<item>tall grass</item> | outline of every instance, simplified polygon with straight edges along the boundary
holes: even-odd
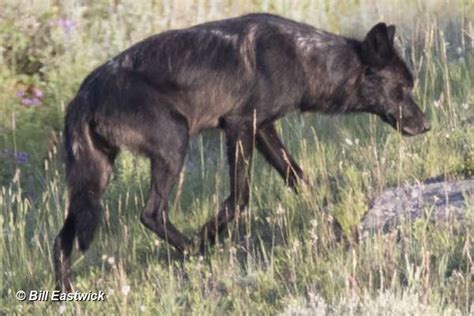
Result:
[[[387,187],[415,183],[434,176],[457,178],[472,176],[474,133],[474,56],[472,48],[474,8],[468,1],[284,1],[98,1],[30,2],[5,0],[0,19],[0,57],[0,146],[6,149],[0,161],[0,242],[0,313],[36,313],[96,314],[100,312],[136,314],[419,314],[469,314],[474,308],[473,228],[474,220],[471,203],[464,221],[433,224],[426,218],[403,224],[394,233],[363,235],[360,242],[348,245],[336,241],[330,223],[332,217],[337,217],[348,235],[356,229],[372,197]],[[15,292],[53,288],[51,253],[52,242],[63,222],[67,203],[60,140],[65,106],[86,74],[105,60],[131,44],[153,33],[251,11],[270,11],[301,20],[334,32],[361,37],[371,25],[381,20],[397,24],[400,36],[398,44],[418,78],[415,91],[418,103],[429,114],[433,127],[431,133],[415,138],[402,138],[375,118],[366,115],[333,117],[317,115],[291,116],[277,125],[283,139],[315,185],[295,196],[258,154],[254,159],[251,206],[229,228],[227,234],[206,258],[191,256],[182,265],[168,246],[140,224],[139,218],[148,190],[148,162],[127,153],[121,154],[103,203],[105,211],[100,231],[91,249],[84,255],[76,252],[73,258],[75,286],[82,292],[104,290],[108,296],[106,302],[33,303],[16,301]],[[170,201],[172,221],[190,236],[216,211],[228,192],[227,168],[223,138],[217,131],[208,131],[192,140],[184,171]],[[25,107],[15,94],[21,85],[34,85],[44,91],[41,107]],[[18,160],[18,152],[29,152],[28,164]],[[73,21],[69,30],[60,19]]]

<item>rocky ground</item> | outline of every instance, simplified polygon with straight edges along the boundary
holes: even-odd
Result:
[[[427,218],[432,221],[438,222],[452,220],[459,220],[469,215],[474,209],[474,179],[459,180],[455,181],[434,179],[418,184],[389,189],[383,192],[372,200],[368,211],[363,220],[362,226],[365,231],[381,230],[386,231],[404,221],[414,221],[420,218]]]

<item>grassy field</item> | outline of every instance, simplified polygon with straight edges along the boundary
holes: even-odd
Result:
[[[463,222],[433,224],[426,218],[404,224],[395,232],[388,234],[367,234],[350,246],[336,242],[329,221],[336,216],[348,235],[356,229],[372,197],[387,187],[416,183],[435,176],[454,178],[472,177],[474,165],[474,5],[471,0],[443,1],[398,0],[394,1],[267,0],[219,1],[214,0],[112,1],[22,1],[2,0],[0,7],[0,296],[0,314],[119,314],[171,315],[180,314],[280,314],[297,315],[358,314],[457,315],[474,313],[474,269],[473,256],[474,200]],[[277,125],[283,139],[308,175],[317,185],[296,196],[258,154],[254,159],[251,205],[228,230],[227,234],[206,258],[191,255],[182,266],[174,253],[139,221],[149,183],[148,162],[124,152],[115,167],[113,178],[103,201],[105,212],[100,230],[92,247],[85,255],[75,252],[73,266],[76,289],[83,292],[104,290],[106,302],[21,302],[14,297],[17,290],[53,290],[52,243],[62,224],[67,206],[61,143],[64,108],[88,72],[134,42],[164,30],[253,11],[268,11],[306,22],[333,32],[362,38],[369,27],[381,20],[397,24],[398,44],[418,79],[415,92],[417,101],[432,121],[432,131],[419,137],[403,138],[378,119],[367,115],[332,117],[317,115],[291,116]],[[227,169],[222,135],[215,131],[209,131],[193,139],[184,172],[170,202],[173,222],[190,236],[215,212],[228,193]]]

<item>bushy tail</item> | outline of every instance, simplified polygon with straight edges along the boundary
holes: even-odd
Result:
[[[66,117],[65,130],[66,165],[66,173],[69,196],[69,204],[68,215],[64,227],[66,236],[78,236],[80,250],[84,251],[88,249],[91,243],[100,220],[102,209],[100,203],[100,198],[104,190],[111,172],[113,159],[105,153],[104,148],[100,148],[99,142],[95,141],[95,136],[91,129],[92,115],[91,105],[84,97],[76,97],[69,105]]]

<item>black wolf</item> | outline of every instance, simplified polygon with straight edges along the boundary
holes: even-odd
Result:
[[[68,216],[54,244],[54,262],[58,287],[71,289],[69,262],[74,239],[77,235],[80,250],[86,251],[92,242],[101,212],[100,199],[107,185],[114,161],[121,147],[148,157],[151,161],[151,185],[147,202],[141,216],[142,223],[181,252],[191,250],[191,242],[169,221],[167,199],[182,168],[190,138],[205,128],[220,128],[225,132],[230,176],[230,194],[215,217],[209,220],[200,231],[201,251],[207,243],[211,243],[238,211],[246,207],[249,199],[249,168],[254,145],[291,187],[295,188],[304,178],[303,172],[288,152],[276,132],[274,122],[292,111],[335,113],[366,112],[375,114],[405,135],[415,135],[429,130],[429,123],[412,98],[413,78],[406,65],[394,48],[395,27],[380,23],[374,26],[362,41],[327,33],[308,25],[270,14],[251,14],[245,16],[202,24],[186,29],[168,31],[148,38],[124,51],[92,72],[84,81],[68,107],[65,124],[66,169],[69,194]]]

